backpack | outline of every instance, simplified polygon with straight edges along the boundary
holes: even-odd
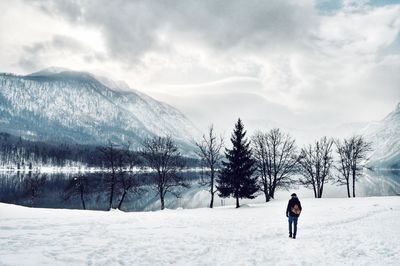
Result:
[[[299,204],[295,204],[291,209],[292,212],[297,215],[300,215],[301,211],[298,205]]]

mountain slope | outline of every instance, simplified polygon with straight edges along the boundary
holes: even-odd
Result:
[[[373,122],[368,125],[360,132],[365,136],[367,140],[372,142],[373,150],[371,156],[371,160],[370,164],[375,167],[392,168],[400,168],[400,102],[395,109],[390,113],[382,120],[377,122]]]
[[[130,141],[137,147],[145,137],[155,135],[171,135],[184,149],[189,150],[192,145],[192,140],[199,133],[192,123],[181,113],[175,108],[136,91],[120,90],[115,86],[100,81],[93,75],[89,73],[71,71],[55,68],[50,68],[25,76],[19,76],[11,74],[0,74],[0,130],[15,134],[21,135],[27,138],[54,141],[62,141],[86,144],[103,144],[110,140],[119,143]]]

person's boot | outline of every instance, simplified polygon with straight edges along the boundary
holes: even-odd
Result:
[[[291,234],[290,232],[289,237],[292,238],[292,233]]]
[[[296,235],[294,233],[293,238],[294,239],[296,239]]]

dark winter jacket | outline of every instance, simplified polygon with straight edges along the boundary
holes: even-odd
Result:
[[[292,197],[289,201],[287,206],[286,215],[286,216],[299,217],[299,215],[292,212],[292,208],[297,204],[301,211],[302,209],[302,207],[300,202],[298,198],[296,197]]]

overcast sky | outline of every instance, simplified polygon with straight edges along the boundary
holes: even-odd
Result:
[[[79,1],[6,1],[0,0],[0,72],[29,73],[51,66],[57,66],[87,71],[126,81],[130,86],[177,107],[203,130],[212,122],[221,130],[231,130],[236,119],[240,116],[251,130],[280,126],[288,129],[317,128],[361,121],[379,120],[392,110],[400,100],[400,1],[355,1],[351,0],[337,1],[282,0],[260,1],[111,1],[107,0]]]

